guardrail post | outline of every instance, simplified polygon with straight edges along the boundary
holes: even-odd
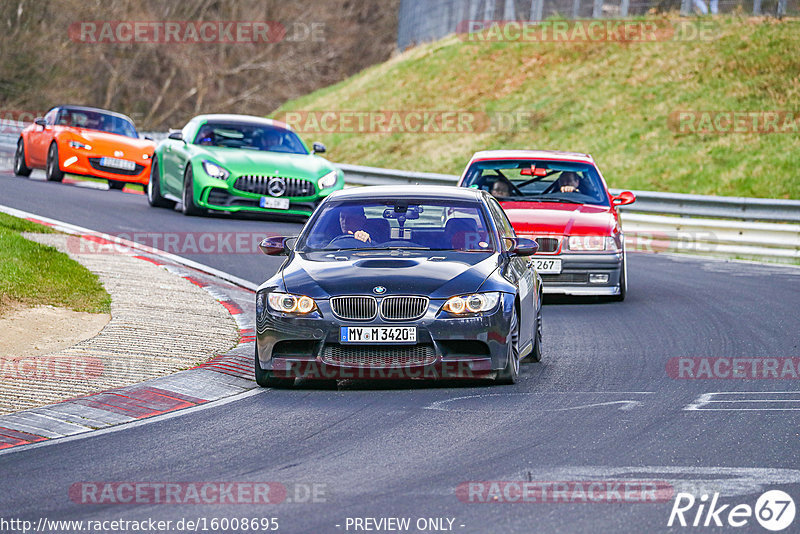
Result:
[[[581,0],[573,0],[573,19],[577,19],[579,17]]]
[[[530,19],[534,21],[541,21],[543,13],[543,0],[532,0],[531,4]]]
[[[629,0],[621,0],[620,7],[620,17],[626,17],[628,16],[629,6]]]
[[[755,16],[761,15],[762,1],[763,0],[754,0],[753,9],[753,15],[757,15]]]
[[[602,10],[603,0],[594,0],[592,17],[595,18],[602,18]]]
[[[779,0],[778,3],[776,16],[780,19],[784,17],[786,13],[787,5],[787,0]]]
[[[684,16],[687,16],[691,14],[691,0],[681,0],[681,3],[680,14]]]

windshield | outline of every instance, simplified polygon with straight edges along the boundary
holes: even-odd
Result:
[[[297,246],[299,252],[326,250],[351,250],[358,249],[391,250],[395,249],[482,252],[493,252],[494,246],[481,205],[475,202],[458,202],[443,200],[417,200],[404,199],[388,201],[347,201],[326,203],[312,220]]]
[[[500,201],[546,201],[588,204],[608,205],[608,197],[595,165],[584,163],[535,160],[484,161],[474,162],[467,171],[463,185],[482,189],[488,191]]]
[[[57,125],[96,130],[130,137],[139,138],[134,125],[129,120],[121,116],[90,110],[74,109],[66,108],[59,111],[56,120]]]
[[[298,136],[288,129],[264,124],[228,122],[208,122],[201,127],[196,135],[194,143],[199,145],[212,146],[297,154],[308,154],[307,150]]]

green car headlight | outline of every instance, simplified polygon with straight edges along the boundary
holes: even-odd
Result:
[[[285,313],[290,313],[304,315],[316,310],[317,306],[314,300],[308,296],[274,292],[268,294],[268,305],[272,310]]]
[[[218,165],[212,162],[208,161],[203,161],[202,163],[204,171],[210,176],[222,180],[226,180],[230,175],[229,171]]]
[[[500,292],[487,292],[453,297],[447,300],[441,310],[457,315],[468,315],[492,310],[497,305],[500,296]]]
[[[332,187],[336,184],[337,180],[337,171],[333,170],[322,177],[318,179],[317,185],[321,189]]]

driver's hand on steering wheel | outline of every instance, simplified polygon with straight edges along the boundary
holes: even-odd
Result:
[[[561,193],[562,192],[567,193],[577,192],[577,188],[574,186],[569,185],[565,185],[560,188]]]
[[[371,238],[370,236],[367,232],[362,230],[359,230],[354,233],[348,230],[348,234],[350,234],[356,239],[363,242],[371,242]]]

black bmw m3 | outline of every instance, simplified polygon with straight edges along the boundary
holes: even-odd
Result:
[[[264,240],[260,247],[264,254],[289,256],[277,273],[259,287],[256,299],[256,322],[255,379],[264,387],[290,387],[296,378],[331,379],[488,378],[508,385],[517,381],[520,359],[538,361],[541,357],[541,280],[528,259],[538,249],[534,240],[518,238],[498,202],[485,191],[451,187],[425,186],[392,187],[380,186],[347,189],[333,193],[316,210],[298,237],[275,237]]]

